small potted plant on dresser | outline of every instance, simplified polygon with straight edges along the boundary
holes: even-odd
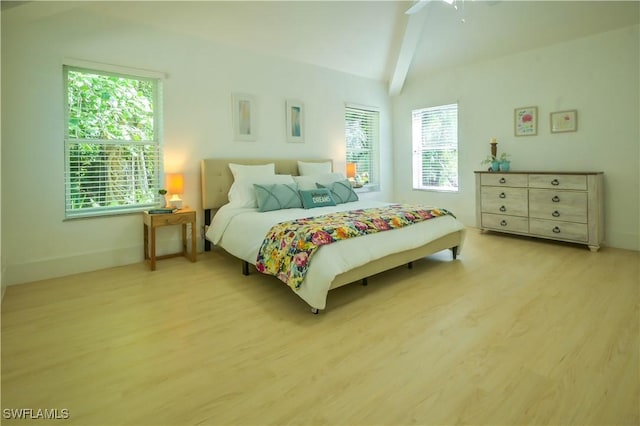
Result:
[[[485,165],[490,164],[489,171],[496,172],[500,170],[500,161],[497,157],[493,155],[489,155],[485,160],[483,160],[481,164]]]
[[[504,152],[503,152],[500,157],[499,162],[499,170],[505,172],[509,171],[510,169],[510,161],[509,159],[510,155]]]

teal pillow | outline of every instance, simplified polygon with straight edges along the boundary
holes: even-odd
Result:
[[[330,191],[333,198],[337,204],[351,202],[359,200],[358,196],[353,189],[351,183],[345,179],[345,180],[333,182],[333,183],[323,185],[323,184],[316,183],[317,188],[326,188]]]
[[[300,193],[302,199],[302,203],[305,209],[327,206],[335,206],[336,204],[329,190],[325,188],[318,188],[320,189],[305,190],[301,190]]]
[[[276,210],[302,207],[302,203],[298,189],[296,184],[253,184],[254,187],[259,211],[263,212]]]

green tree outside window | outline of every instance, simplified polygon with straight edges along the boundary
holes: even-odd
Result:
[[[126,76],[64,66],[66,88],[67,110],[67,134],[65,139],[66,159],[66,212],[69,217],[145,208],[153,204],[156,197],[161,170],[161,152],[157,126],[159,79]]]

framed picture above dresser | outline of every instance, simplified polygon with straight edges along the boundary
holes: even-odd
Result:
[[[488,230],[576,243],[587,245],[593,251],[598,251],[604,238],[603,221],[603,172],[546,172],[536,171],[497,173],[493,172],[476,171],[476,218],[478,227],[482,230]]]

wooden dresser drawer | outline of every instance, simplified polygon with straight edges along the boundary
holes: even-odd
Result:
[[[538,219],[529,219],[529,230],[531,234],[538,235],[555,239],[559,239],[570,240],[580,242],[584,242],[588,241],[588,228],[587,224],[567,222]]]
[[[549,188],[560,189],[583,190],[587,189],[587,175],[568,175],[561,174],[557,175],[549,174],[529,174],[528,186],[532,188]]]
[[[481,193],[482,212],[520,216],[528,216],[528,191],[526,188],[494,187],[482,187]]]
[[[527,175],[525,174],[494,173],[487,173],[481,175],[481,186],[497,186],[520,187],[526,187],[528,184]]]
[[[190,214],[165,214],[149,215],[151,221],[150,225],[155,227],[181,224],[185,224],[192,223],[195,219],[195,211]]]
[[[529,225],[527,217],[520,217],[504,215],[482,213],[482,228],[493,229],[509,232],[524,233],[529,232]]]
[[[561,191],[542,189],[529,189],[529,213],[531,217],[538,218],[574,222],[587,223],[587,217],[588,201],[586,192]]]

